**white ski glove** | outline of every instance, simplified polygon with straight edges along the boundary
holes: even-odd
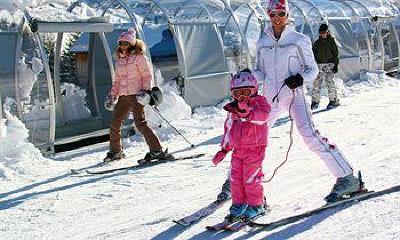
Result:
[[[105,109],[109,111],[114,111],[115,105],[117,104],[118,100],[118,96],[114,96],[108,95],[105,100],[104,105]]]
[[[150,92],[152,91],[149,90],[143,90],[139,92],[136,96],[137,102],[142,105],[144,106],[150,104],[151,98]]]

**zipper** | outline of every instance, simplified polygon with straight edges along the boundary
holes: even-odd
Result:
[[[127,55],[125,61],[124,67],[125,69],[124,68],[125,72],[125,80],[124,78],[126,89],[124,90],[127,90],[128,83],[127,78],[128,80],[128,65],[129,55]]]
[[[274,68],[275,78],[276,90],[280,89],[279,88],[279,85],[277,75],[277,67],[278,67],[276,63],[277,53],[278,41],[275,41],[274,46],[274,62],[273,66],[275,66]]]

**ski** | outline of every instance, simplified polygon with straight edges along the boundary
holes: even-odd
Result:
[[[123,167],[116,168],[112,168],[101,170],[85,170],[84,172],[76,170],[71,170],[72,175],[73,174],[82,174],[86,173],[88,175],[96,175],[112,173],[117,171],[128,170],[135,170],[149,167],[164,163],[177,161],[181,160],[185,160],[198,158],[206,155],[202,153],[200,154],[195,154],[186,156],[178,157],[173,159],[167,160],[160,159],[148,161],[142,163],[131,165],[130,165]]]
[[[321,207],[312,210],[296,215],[281,219],[280,220],[268,223],[259,223],[251,220],[248,224],[250,227],[254,227],[260,229],[269,231],[288,224],[294,223],[300,220],[322,212],[328,209],[332,209],[336,207],[342,206],[346,204],[355,203],[388,194],[400,191],[400,185],[398,185],[390,188],[375,192],[376,191],[369,191],[361,192],[348,198],[338,200],[334,202],[325,204]]]
[[[249,222],[252,222],[258,218],[262,217],[264,215],[258,215],[260,216],[256,216],[250,219],[243,219],[240,221],[235,222],[235,223],[225,227],[224,230],[229,231],[239,231],[243,229],[244,228],[249,225]],[[268,208],[267,211],[269,211]]]
[[[215,231],[220,231],[224,230],[229,227],[229,226],[239,222],[241,222],[240,218],[232,219],[225,218],[223,221],[213,225],[206,226],[207,231],[208,230]]]
[[[203,218],[208,216],[212,214],[224,205],[224,203],[228,202],[228,199],[224,200],[216,200],[208,205],[209,206],[204,207],[192,214],[184,217],[178,220],[173,220],[173,222],[182,226],[186,227],[198,221]]]
[[[206,229],[215,231],[219,231],[223,230],[228,231],[238,231],[242,229],[247,226],[250,221],[253,221],[258,218],[262,216],[264,216],[264,214],[253,217],[251,219],[243,217],[239,217],[232,219],[226,218],[221,222],[214,225],[208,226],[206,226]],[[270,207],[266,204],[265,214],[266,213],[270,211],[271,211]]]

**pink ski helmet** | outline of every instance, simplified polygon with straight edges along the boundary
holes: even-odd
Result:
[[[121,33],[118,39],[118,42],[122,42],[124,41],[128,42],[133,46],[135,45],[136,41],[136,33],[135,29],[132,28],[127,31],[122,33]]]
[[[231,92],[231,96],[236,99],[240,98],[240,93],[243,93],[244,95],[245,97],[249,97],[257,93],[258,89],[258,84],[256,79],[251,73],[245,72],[241,72],[236,74],[235,74],[231,80],[230,85]],[[245,92],[239,92],[235,90],[239,89],[243,89],[241,88],[250,88],[251,90],[251,94],[244,94]]]

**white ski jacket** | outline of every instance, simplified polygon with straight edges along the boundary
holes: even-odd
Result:
[[[319,71],[313,55],[311,39],[306,35],[296,32],[292,25],[287,25],[281,35],[280,39],[278,41],[274,36],[272,27],[265,29],[265,33],[260,39],[257,44],[256,67],[252,72],[258,81],[263,81],[264,85],[264,96],[270,101],[276,95],[283,84],[285,79],[291,75],[295,75],[296,73],[300,73],[304,79],[304,85],[309,82],[313,82]],[[285,85],[282,89],[279,95],[279,98],[292,95],[291,90]]]

